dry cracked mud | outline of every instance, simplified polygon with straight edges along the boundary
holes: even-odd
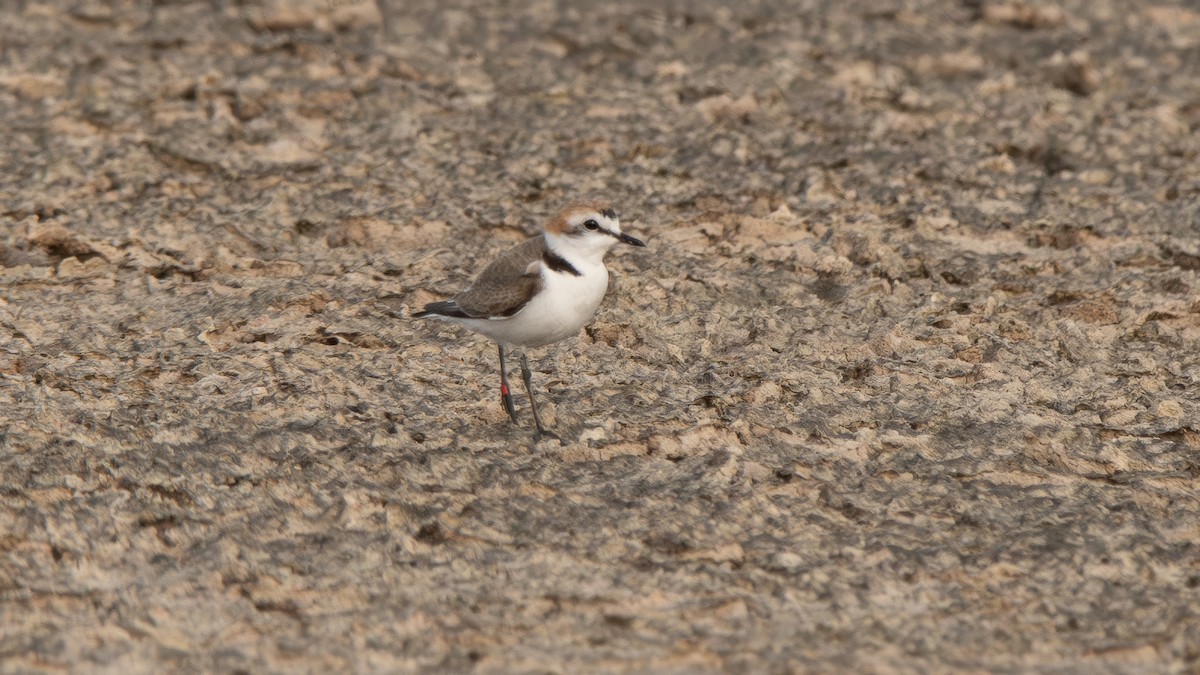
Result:
[[[395,0],[15,0],[0,11],[0,672],[1195,672],[1200,663],[1200,15],[1193,2],[1082,1],[411,2]],[[595,321],[574,340],[533,352],[535,386],[562,444],[509,425],[498,400],[493,345],[453,326],[408,320],[409,311],[457,291],[479,264],[532,232],[564,204],[589,194],[613,201],[627,229],[650,243],[610,254],[613,285]]]

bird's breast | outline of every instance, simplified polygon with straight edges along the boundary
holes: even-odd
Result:
[[[564,324],[574,324],[573,330],[577,330],[592,317],[607,291],[608,275],[606,268],[602,266],[580,269],[582,273],[578,276],[568,273],[547,270],[543,272],[543,290],[550,309],[556,314],[560,315]]]
[[[506,342],[530,346],[540,346],[574,336],[593,316],[607,290],[608,274],[606,269],[602,265],[595,267],[579,267],[580,276],[544,269],[542,288],[520,312],[504,323],[510,324],[504,328],[511,333]]]

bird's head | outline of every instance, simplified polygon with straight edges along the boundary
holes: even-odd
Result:
[[[546,226],[546,233],[556,247],[565,251],[574,252],[590,258],[602,258],[605,252],[613,245],[620,242],[636,246],[645,246],[644,242],[622,231],[619,218],[614,210],[606,204],[590,202],[570,205]]]

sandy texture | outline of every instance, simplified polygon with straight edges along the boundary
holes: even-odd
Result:
[[[404,0],[15,0],[0,12],[0,671],[188,672],[517,671],[1196,672],[1200,661],[1200,15],[1193,3],[1068,0],[1064,2],[585,2],[423,3]],[[565,203],[588,194],[609,198],[648,248],[613,251],[613,286],[596,320],[578,339],[534,353],[536,385],[562,445],[508,425],[498,399],[493,345],[448,325],[405,319],[412,309],[461,289],[471,268],[530,233]]]

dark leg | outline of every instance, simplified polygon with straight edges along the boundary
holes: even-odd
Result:
[[[501,381],[501,392],[502,402],[504,407],[508,413],[513,424],[517,424],[518,421],[511,393],[509,389],[505,361],[505,351],[503,345],[498,345],[499,353]]]
[[[530,400],[531,408],[534,418],[537,432],[537,436],[547,435],[554,436],[545,430],[541,423],[536,404],[532,391],[531,382],[531,372],[529,368],[526,355],[522,352],[521,359],[521,367],[523,380]]]

